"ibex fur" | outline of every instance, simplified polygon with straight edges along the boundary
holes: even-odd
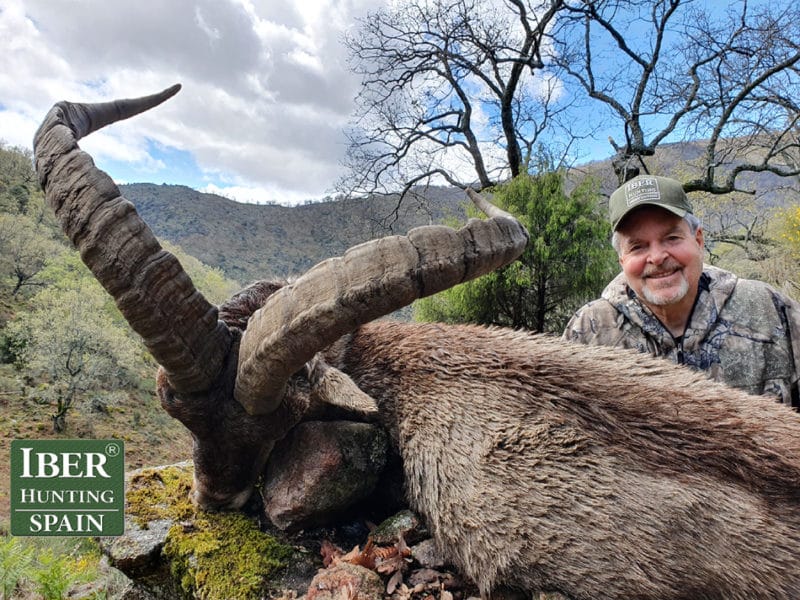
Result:
[[[461,326],[386,323],[367,324],[326,352],[328,362],[350,375],[357,386],[378,401],[379,415],[401,451],[409,501],[424,516],[441,549],[488,594],[499,583],[525,590],[552,589],[574,598],[800,598],[800,419],[790,408],[726,388],[669,363],[636,354],[582,346],[508,330]]]
[[[373,404],[403,459],[409,502],[426,520],[442,552],[488,595],[500,585],[525,591],[556,590],[572,598],[707,599],[800,598],[800,416],[783,406],[724,387],[663,361],[501,329],[371,321],[411,301],[512,261],[522,251],[528,236],[516,221],[467,192],[492,217],[457,230],[433,227],[355,247],[341,258],[321,264],[290,285],[260,283],[217,313],[194,288],[175,258],[164,252],[131,206],[74,142],[84,134],[158,104],[178,90],[174,88],[150,97],[101,105],[56,104],[35,139],[37,171],[50,203],[82,256],[162,366],[159,389],[165,408],[191,430],[195,440],[195,501],[202,506],[236,508],[244,503],[275,441],[302,419],[315,395],[367,410]]]

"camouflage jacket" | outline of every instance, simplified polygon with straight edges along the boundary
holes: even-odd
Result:
[[[780,401],[796,407],[800,405],[797,358],[800,354],[800,305],[762,282],[740,278],[729,272],[706,265],[702,274],[697,299],[684,335],[677,340],[639,300],[621,273],[606,287],[600,298],[585,305],[572,318],[564,331],[563,339],[593,345],[633,348],[708,372],[709,377],[754,394],[776,395]]]

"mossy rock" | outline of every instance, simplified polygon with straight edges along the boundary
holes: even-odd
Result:
[[[101,543],[111,562],[155,597],[167,597],[176,593],[188,598],[229,599],[246,599],[280,595],[299,595],[305,592],[303,585],[309,584],[298,573],[306,573],[312,578],[317,566],[311,562],[308,551],[301,551],[272,533],[262,531],[258,518],[241,513],[212,513],[198,510],[190,503],[188,494],[192,484],[193,470],[191,462],[137,471],[129,476],[126,497],[126,534],[120,538],[105,538]],[[147,537],[148,547],[141,547],[142,556],[136,557],[130,549],[139,545],[139,540]]]
[[[370,533],[369,537],[373,543],[380,545],[387,545],[396,543],[402,537],[406,543],[414,543],[429,536],[425,526],[416,514],[409,510],[402,510],[383,521]]]
[[[172,574],[179,582],[183,592],[194,597],[214,599],[221,598],[237,599],[260,598],[277,589],[269,582],[287,568],[294,555],[294,550],[272,536],[260,531],[251,519],[240,513],[221,513],[200,515],[189,523],[177,523],[170,529],[163,552],[169,561]]]

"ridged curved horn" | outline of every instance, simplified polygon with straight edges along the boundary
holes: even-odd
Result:
[[[458,231],[444,226],[427,226],[413,229],[405,236],[391,236],[371,241],[351,248],[341,257],[329,259],[318,264],[293,283],[276,291],[251,318],[241,343],[235,397],[250,414],[265,414],[275,409],[283,396],[286,381],[318,352],[357,327],[409,304],[416,299],[433,294],[482,275],[511,262],[521,255],[528,241],[528,232],[515,218],[487,202],[477,193],[468,189],[468,196],[492,218],[485,220],[473,219]]]
[[[159,104],[177,93],[181,85],[176,85],[157,94],[140,98],[95,104],[59,102],[50,110],[33,139],[36,171],[48,203],[55,212],[63,230],[78,250],[83,261],[113,298],[131,327],[139,334],[154,357],[165,369],[172,386],[178,393],[205,390],[216,377],[231,343],[230,332],[217,318],[217,310],[196,289],[176,258],[162,248],[149,228],[139,216],[132,204],[121,196],[118,188],[107,174],[95,167],[91,157],[79,148],[77,142],[80,138],[110,123],[133,116]]]

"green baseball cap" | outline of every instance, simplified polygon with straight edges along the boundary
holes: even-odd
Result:
[[[675,214],[680,217],[684,217],[688,213],[692,213],[692,208],[680,182],[666,177],[647,175],[640,175],[629,180],[612,193],[609,203],[609,219],[615,231],[624,217],[633,210],[643,205],[651,205],[663,208]]]

